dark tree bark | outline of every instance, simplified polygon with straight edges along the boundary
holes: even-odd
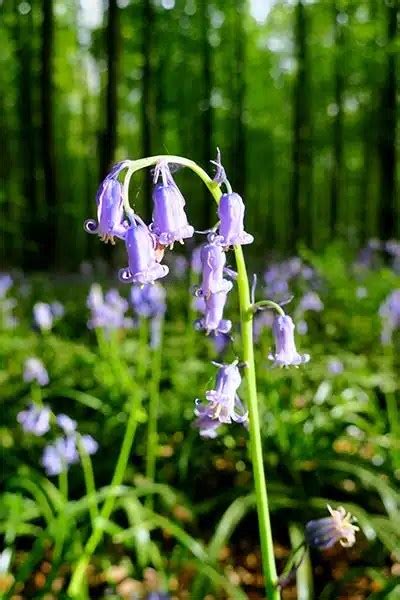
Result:
[[[32,240],[34,247],[29,248],[29,254],[26,258],[30,266],[34,266],[39,256],[33,254],[38,240],[34,239],[38,224],[38,216],[40,219],[40,208],[37,201],[36,158],[36,152],[34,118],[34,109],[32,93],[34,86],[32,71],[32,62],[33,50],[32,45],[33,33],[32,10],[26,15],[21,15],[15,5],[16,19],[16,28],[18,71],[18,113],[19,129],[20,151],[23,167],[21,171],[22,175],[22,187],[25,206],[31,206],[29,218],[22,223],[24,238]]]
[[[246,89],[245,65],[246,57],[246,38],[245,21],[246,11],[244,1],[240,0],[235,12],[235,91],[233,112],[234,154],[232,164],[234,172],[232,177],[236,191],[243,196],[245,192],[246,174],[246,136],[244,118],[245,99]]]
[[[397,219],[395,183],[396,157],[396,76],[395,42],[397,33],[397,19],[399,8],[398,0],[386,3],[387,25],[386,68],[385,78],[381,92],[381,105],[380,109],[381,121],[378,133],[378,148],[380,168],[381,206],[380,223],[380,233],[383,238],[390,238],[397,233]]]
[[[343,106],[344,74],[343,69],[345,64],[343,51],[344,41],[343,27],[340,23],[338,17],[340,12],[337,1],[333,6],[334,39],[335,43],[334,54],[334,95],[336,112],[333,123],[333,144],[330,205],[330,229],[333,236],[336,232],[338,217],[338,210],[342,189],[343,138]]]
[[[312,141],[311,116],[308,53],[307,43],[308,31],[308,26],[306,10],[302,0],[298,0],[295,12],[295,40],[297,64],[297,76],[294,88],[294,100],[292,166],[292,183],[291,196],[293,215],[292,240],[294,246],[298,240],[310,244],[312,228],[311,210],[312,196]]]
[[[203,90],[201,105],[202,112],[201,133],[203,142],[202,147],[202,160],[204,169],[208,169],[209,165],[209,161],[215,158],[216,150],[213,146],[212,140],[213,118],[211,103],[212,83],[212,60],[211,49],[208,37],[210,28],[209,9],[209,4],[207,0],[203,0],[200,4],[201,14],[201,26],[202,38],[201,42],[202,52],[202,68]],[[204,219],[202,226],[206,228],[215,221],[215,207],[210,200],[208,191],[205,187],[204,194],[204,206],[209,208],[203,211]]]
[[[120,24],[119,11],[117,0],[108,0],[108,18],[106,30],[107,66],[106,107],[106,114],[105,129],[102,138],[101,148],[100,179],[105,176],[114,162],[117,142],[118,112],[118,79],[120,55]]]
[[[142,91],[141,110],[142,132],[142,155],[145,157],[152,155],[152,137],[154,129],[153,125],[155,116],[155,100],[152,88],[153,60],[153,31],[155,20],[154,11],[151,0],[142,0],[143,9],[142,16],[143,29],[142,30],[142,58],[143,62],[142,75]],[[145,172],[144,188],[145,200],[143,210],[144,218],[149,217],[149,198],[151,197],[152,183],[148,171]]]
[[[48,262],[54,262],[55,254],[56,230],[56,214],[57,198],[54,123],[54,114],[53,67],[54,35],[54,23],[53,0],[43,0],[42,4],[41,49],[41,72],[40,79],[41,113],[41,137],[44,180],[44,193],[46,205],[46,237],[41,236],[42,242],[46,249],[45,253],[41,252],[41,256],[46,258]]]

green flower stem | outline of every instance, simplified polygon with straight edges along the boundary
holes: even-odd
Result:
[[[246,364],[245,377],[247,381],[251,459],[252,459],[262,556],[263,569],[268,600],[279,600],[280,595],[276,570],[265,476],[264,470],[257,395],[255,366],[253,344],[253,315],[248,278],[243,254],[241,246],[236,246],[234,250],[236,259],[238,274],[237,280],[239,296],[243,352],[243,360]],[[200,177],[212,194],[217,204],[222,194],[218,184],[211,179],[206,172],[193,161],[177,156],[160,155],[131,162],[127,171],[123,187],[124,207],[129,217],[133,212],[129,204],[128,193],[130,179],[135,171],[151,166],[162,160],[187,167]],[[272,306],[281,314],[285,313],[278,305]]]
[[[253,314],[251,310],[250,291],[243,253],[240,246],[234,247],[238,275],[237,279],[239,298],[243,352],[243,360],[246,365],[245,373],[248,393],[247,402],[249,418],[250,449],[253,471],[260,537],[263,569],[268,600],[279,600],[280,596],[279,588],[277,587],[278,579],[275,564],[273,542],[270,519],[265,475],[263,461],[263,457],[257,394],[253,339]]]
[[[281,316],[285,316],[285,312],[284,311],[280,305],[270,300],[262,300],[251,305],[250,308],[250,312],[252,313],[256,313],[258,309],[266,308],[270,308],[276,310]]]
[[[99,513],[96,498],[96,489],[93,468],[91,459],[85,448],[80,436],[78,436],[78,448],[81,459],[82,468],[83,472],[86,491],[88,498],[89,511],[92,527],[94,530],[96,519],[99,515]]]
[[[73,598],[80,598],[82,590],[84,586],[83,581],[92,555],[101,541],[103,536],[104,528],[104,523],[110,518],[117,498],[114,496],[109,496],[104,503],[91,535],[84,548],[82,555],[77,564],[74,570],[68,590],[68,594]],[[122,484],[124,477],[137,426],[137,420],[138,402],[135,397],[131,402],[130,412],[120,452],[111,484],[112,487],[118,487]]]
[[[161,337],[159,346],[153,350],[152,355],[151,371],[152,375],[149,384],[148,424],[147,433],[146,468],[145,475],[150,482],[154,482],[155,478],[156,464],[158,445],[158,433],[157,428],[159,401],[159,391],[161,374],[162,352],[163,319],[162,318],[160,326],[161,330],[160,335]],[[146,507],[152,510],[153,506],[154,494],[149,494],[146,499]]]

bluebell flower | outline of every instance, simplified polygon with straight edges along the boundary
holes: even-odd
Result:
[[[73,433],[56,439],[52,444],[47,445],[44,449],[41,462],[48,476],[52,476],[57,475],[66,470],[68,466],[79,462],[79,454],[77,444],[77,436],[74,431]],[[84,435],[80,438],[87,453],[90,455],[94,454],[98,448],[97,442],[89,435]]]
[[[33,309],[33,313],[34,321],[37,327],[42,331],[50,331],[53,326],[54,316],[49,303],[39,302],[34,305]]]
[[[156,165],[154,177],[155,186],[153,192],[153,220],[150,226],[151,232],[155,235],[160,246],[173,246],[174,242],[178,241],[182,243],[184,239],[193,237],[194,232],[194,228],[189,225],[184,209],[185,205],[185,201],[171,174],[167,161],[161,161]],[[161,177],[161,183],[157,183],[160,177]]]
[[[142,287],[136,286],[132,286],[130,290],[130,300],[134,311],[139,317],[150,318],[163,315],[166,310],[166,293],[163,286],[156,282],[152,285],[148,284]]]
[[[381,305],[379,309],[379,314],[383,323],[381,338],[383,344],[391,344],[393,333],[400,328],[400,289],[396,289],[388,295],[384,302]]]
[[[313,311],[318,312],[323,311],[324,305],[317,293],[313,291],[309,291],[304,294],[300,301],[299,306],[299,310],[303,312],[309,311]]]
[[[127,223],[124,218],[122,187],[118,179],[119,173],[128,165],[128,161],[123,161],[116,164],[100,185],[96,194],[97,214],[97,222],[92,219],[87,220],[84,225],[86,232],[94,234],[98,234],[101,240],[107,243],[109,241],[114,244],[114,237],[124,238],[127,227]]]
[[[337,358],[330,358],[328,362],[327,369],[328,367],[328,372],[333,375],[338,375],[344,372],[344,366],[341,360]]]
[[[72,419],[67,415],[63,414],[59,414],[56,418],[57,423],[63,430],[66,435],[71,434],[75,432],[77,426],[77,422]]]
[[[31,403],[27,409],[18,413],[17,420],[20,424],[23,430],[28,433],[31,433],[37,436],[42,436],[50,429],[50,410],[48,406],[38,406],[32,403]]]
[[[199,418],[195,421],[194,425],[200,429],[200,434],[206,437],[216,437],[209,432],[214,432],[218,425],[234,421],[243,424],[247,423],[248,417],[248,413],[244,409],[242,404],[238,396],[237,391],[241,383],[241,376],[237,364],[237,360],[231,364],[216,364],[219,368],[216,379],[215,389],[206,392],[207,405],[202,405],[199,400],[196,400],[195,416]],[[214,420],[218,424],[214,429],[210,420]]]
[[[305,535],[307,543],[311,546],[322,550],[329,549],[338,542],[344,547],[349,547],[353,546],[356,540],[355,533],[360,529],[354,524],[355,518],[340,505],[337,509],[333,509],[328,505],[327,507],[330,513],[329,517],[309,521],[306,525],[305,530]]]
[[[223,292],[227,293],[231,290],[233,286],[232,282],[224,279],[224,269],[226,262],[226,255],[222,248],[211,239],[208,243],[202,246],[201,252],[202,274],[202,280],[200,288],[198,289],[196,293],[205,297],[208,297],[211,293],[215,294],[216,293]]]
[[[254,237],[244,231],[244,217],[245,207],[241,196],[234,192],[222,194],[218,206],[218,215],[220,220],[219,224],[217,241],[225,247],[248,244],[254,242]]]
[[[269,355],[269,359],[274,361],[274,366],[296,366],[308,362],[311,357],[307,354],[302,355],[297,352],[294,339],[294,332],[295,326],[290,316],[286,315],[282,316],[276,316],[272,327],[275,341],[275,352]]]
[[[101,286],[97,284],[93,284],[90,289],[87,300],[87,305],[90,309],[91,313],[88,325],[88,329],[103,329],[106,333],[120,329],[128,329],[133,327],[133,321],[125,315],[129,308],[129,304],[127,300],[121,297],[118,291],[114,289],[110,290],[103,297],[103,292]]]
[[[53,315],[56,319],[64,316],[65,312],[64,306],[59,302],[57,301],[53,301],[55,302],[50,303],[50,309]]]
[[[41,360],[35,357],[31,357],[25,360],[24,366],[23,379],[26,383],[30,383],[35,382],[42,386],[46,386],[49,382],[49,378],[48,373]]]
[[[1,273],[0,276],[0,299],[4,298],[6,295],[8,291],[13,284],[13,281],[11,276],[7,273]]]
[[[216,333],[227,334],[231,329],[232,325],[231,321],[223,318],[223,313],[227,298],[227,293],[224,291],[216,293],[211,293],[207,296],[204,296],[204,316],[196,322],[196,327],[200,330],[204,330],[208,336],[212,332]]]
[[[125,242],[128,255],[128,267],[120,270],[119,275],[120,280],[125,283],[137,283],[143,285],[149,283],[154,283],[154,281],[167,275],[169,271],[168,266],[159,264],[157,260],[155,240],[143,222],[139,222],[131,225],[127,231],[125,238]]]

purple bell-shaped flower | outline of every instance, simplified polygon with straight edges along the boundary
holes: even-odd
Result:
[[[237,390],[241,383],[241,376],[236,361],[231,364],[225,365],[220,365],[214,362],[219,368],[216,380],[215,389],[206,392],[206,398],[208,402],[206,405],[201,405],[197,399],[196,402],[195,415],[199,418],[195,421],[195,425],[210,432],[211,419],[220,424],[233,422],[246,423],[248,419],[248,413],[244,410],[240,400],[237,394]]]
[[[228,293],[232,289],[233,285],[230,281],[224,279],[224,269],[226,261],[226,257],[222,247],[218,245],[212,240],[203,246],[201,250],[202,276],[202,281],[201,286],[197,291],[197,295],[207,297],[211,294],[222,292]]]
[[[174,180],[171,173],[167,162],[163,161],[156,166],[154,180],[156,184],[153,191],[153,221],[150,227],[151,232],[156,236],[158,244],[162,246],[173,246],[174,242],[178,241],[182,243],[184,239],[193,237],[194,232],[194,228],[189,224],[184,210],[185,204],[184,198]],[[162,183],[156,183],[161,175]]]
[[[107,243],[109,241],[114,244],[114,237],[124,238],[127,228],[127,223],[124,218],[122,187],[117,178],[118,174],[128,164],[125,160],[116,165],[103,181],[99,187],[96,195],[97,211],[97,222],[91,218],[84,223],[85,230],[89,233],[100,235],[101,240]]]
[[[274,366],[296,366],[308,362],[310,359],[310,355],[306,354],[302,355],[297,352],[294,339],[294,332],[295,326],[290,316],[286,315],[282,316],[280,315],[275,318],[272,328],[275,341],[275,353],[271,353],[268,358],[274,362]]]
[[[223,318],[223,313],[227,298],[227,293],[223,291],[214,294],[212,293],[204,298],[205,308],[203,317],[196,322],[196,327],[201,330],[204,330],[208,336],[212,332],[216,333],[227,334],[231,329],[232,325],[231,321]]]
[[[245,208],[243,201],[240,195],[234,192],[222,194],[218,207],[218,214],[220,221],[218,232],[218,243],[225,247],[236,245],[243,245],[252,243],[255,240],[253,236],[245,232],[243,223]]]
[[[150,283],[154,283],[154,281],[167,275],[169,271],[168,266],[159,264],[156,259],[155,244],[155,240],[144,223],[140,221],[131,225],[127,231],[125,237],[125,242],[128,255],[128,267],[124,268],[119,271],[119,278],[122,282],[137,283],[144,285]]]

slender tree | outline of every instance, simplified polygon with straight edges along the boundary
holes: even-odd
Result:
[[[204,0],[200,4],[200,9],[201,13],[200,20],[201,34],[202,70],[203,88],[201,105],[202,111],[202,116],[201,131],[203,143],[202,148],[202,160],[204,165],[208,165],[210,160],[215,157],[215,149],[212,142],[213,122],[213,115],[211,103],[212,84],[212,55],[209,40],[210,23],[209,10],[210,9],[208,0]],[[210,222],[210,217],[215,220],[215,209],[208,201],[207,188],[204,191],[204,202],[208,209],[203,211],[205,218],[204,225]]]
[[[50,262],[54,262],[56,237],[56,216],[57,194],[54,125],[54,105],[53,72],[54,32],[54,23],[53,0],[42,0],[41,53],[40,95],[41,101],[41,148],[43,164],[44,184],[44,193],[46,204],[47,219],[46,238],[41,237],[46,246],[47,252],[40,255],[46,257]]]
[[[294,87],[293,118],[292,165],[292,178],[291,201],[293,216],[292,242],[302,241],[310,244],[312,231],[311,216],[312,188],[312,142],[310,92],[309,77],[309,65],[307,41],[309,33],[307,12],[302,0],[298,0],[295,11],[295,42],[297,65],[297,75]]]
[[[333,20],[334,40],[335,44],[334,49],[334,86],[335,114],[333,122],[333,143],[330,206],[330,225],[331,233],[334,234],[337,226],[339,202],[341,198],[342,186],[343,140],[343,103],[344,81],[344,39],[343,26],[340,21],[340,13],[339,2],[336,0],[333,5]]]
[[[107,65],[107,79],[105,101],[105,109],[106,115],[104,132],[101,137],[100,166],[100,179],[106,174],[114,162],[117,142],[118,114],[118,79],[120,56],[120,18],[117,0],[108,0],[107,24],[106,31]]]
[[[155,22],[155,17],[153,5],[151,0],[142,0],[142,58],[143,62],[142,73],[141,123],[142,147],[142,152],[143,156],[150,156],[153,151],[152,137],[154,129],[155,109],[155,96],[152,88],[153,68],[153,33]],[[149,198],[151,194],[151,180],[146,173],[144,181],[144,189],[145,197]],[[147,217],[146,211],[148,211],[148,202],[144,202],[143,215]]]
[[[399,10],[399,0],[390,0],[385,3],[386,8],[387,30],[386,59],[386,71],[381,93],[381,105],[380,110],[381,120],[378,132],[378,146],[380,170],[381,204],[380,233],[382,237],[387,238],[394,236],[398,230],[395,190],[396,152],[396,74],[395,43],[397,32],[397,21]]]
[[[244,117],[246,86],[246,73],[245,69],[246,57],[246,31],[245,27],[246,17],[246,5],[244,0],[240,0],[237,4],[235,12],[235,70],[234,74],[235,88],[233,112],[233,129],[235,141],[233,147],[234,151],[233,166],[235,188],[242,196],[245,192],[246,174],[246,137]]]

